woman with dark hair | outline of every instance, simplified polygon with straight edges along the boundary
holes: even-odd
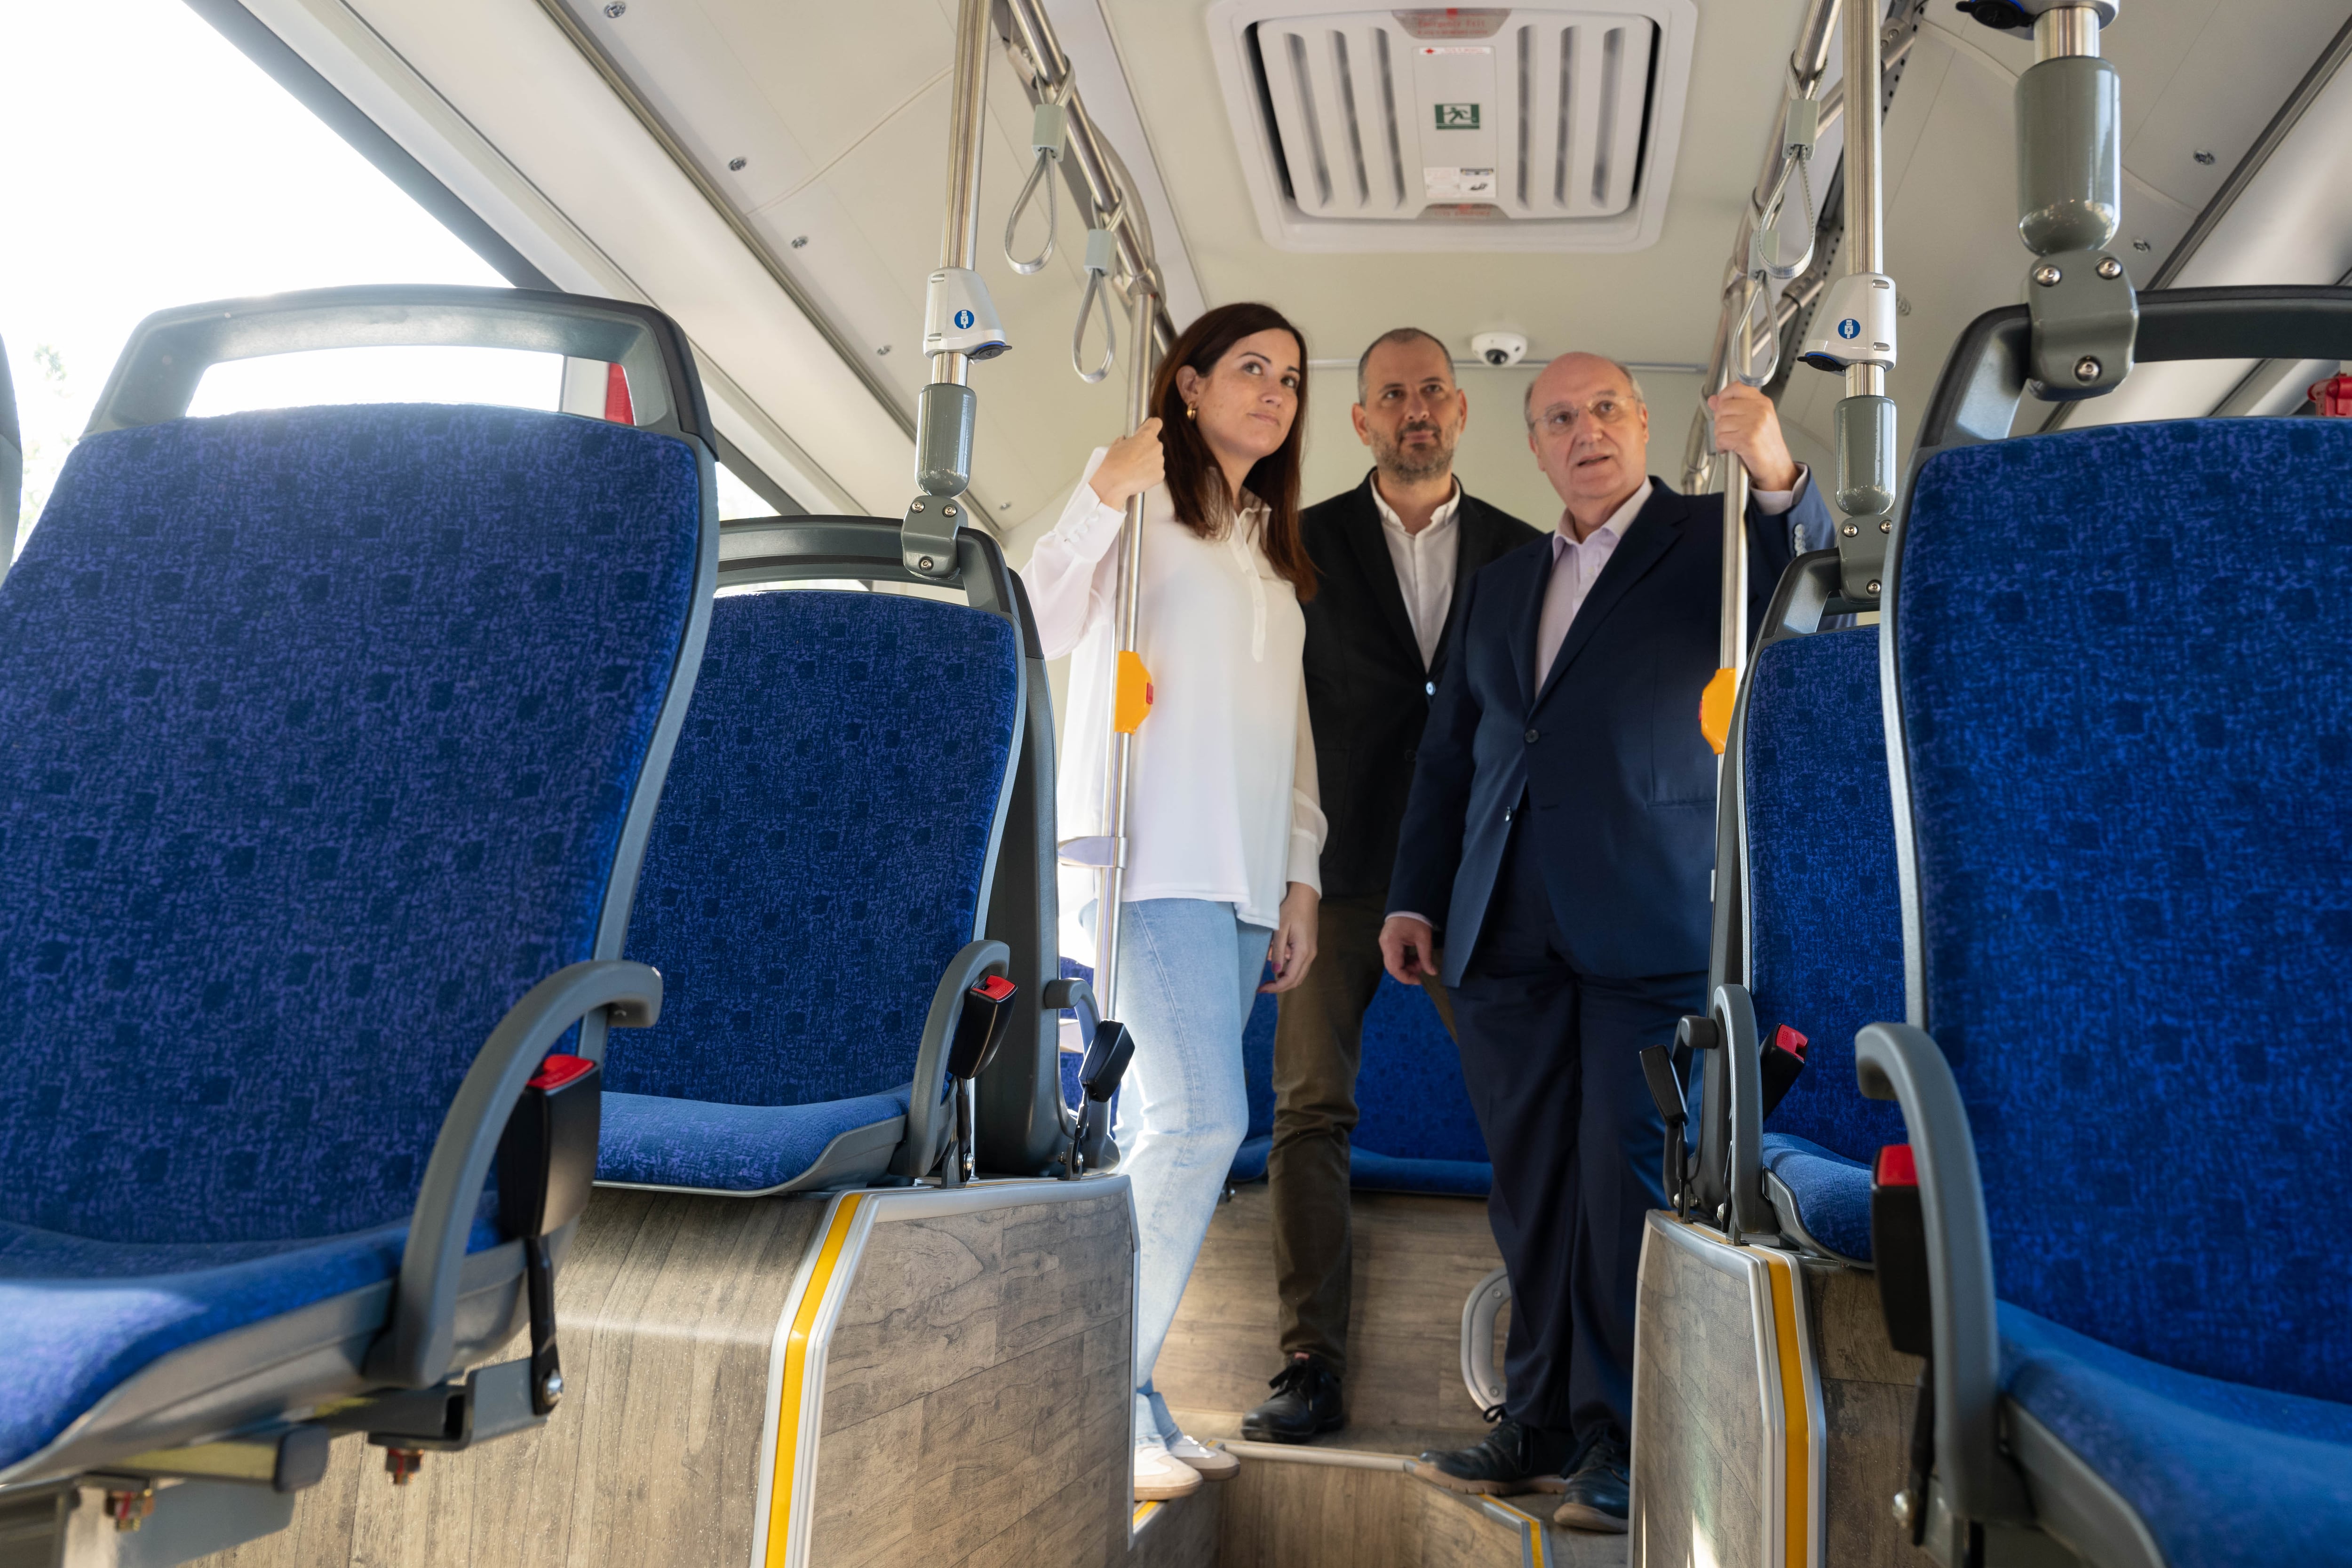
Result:
[[[1155,686],[1153,710],[1135,736],[1117,995],[1119,1016],[1137,1042],[1114,1129],[1139,1226],[1135,1484],[1138,1500],[1180,1496],[1236,1470],[1238,1462],[1184,1436],[1152,1387],[1151,1373],[1247,1125],[1241,1033],[1269,958],[1276,993],[1297,985],[1314,956],[1324,826],[1303,686],[1301,602],[1314,592],[1297,520],[1307,357],[1302,335],[1272,307],[1249,302],[1211,310],[1180,336],[1154,378],[1151,419],[1093,458],[1057,523],[1040,542],[1024,573],[1047,658],[1074,655],[1057,806],[1063,839],[1102,835],[1116,657],[1113,622],[1123,509],[1132,496],[1144,496],[1138,652]],[[1091,870],[1065,871],[1066,951],[1092,952],[1097,887]]]

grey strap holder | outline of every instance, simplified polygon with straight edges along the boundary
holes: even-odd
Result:
[[[2132,369],[2139,316],[2135,294],[2123,260],[2107,250],[2120,223],[2120,87],[2116,68],[2097,56],[2100,27],[2114,17],[2113,6],[2071,4],[2035,8],[2037,45],[2045,58],[2020,77],[2015,91],[2019,142],[2019,233],[2039,259],[2029,269],[2026,300],[2032,321],[2031,374],[2035,395],[2047,401],[2069,401],[2104,395],[2118,386]]]
[[[965,508],[960,499],[970,483],[977,399],[971,388],[956,383],[936,382],[924,386],[919,399],[917,443],[918,480],[923,493],[909,505],[901,531],[902,559],[907,568],[928,579],[953,580],[957,571],[956,536],[962,524]]]
[[[1119,218],[1116,213],[1100,226],[1088,229],[1085,260],[1087,281],[1071,342],[1072,365],[1081,380],[1092,385],[1107,378],[1116,357],[1116,329],[1108,280],[1115,264],[1115,226]],[[1090,371],[1085,365],[1082,345],[1087,318],[1098,306],[1104,334],[1103,353],[1099,363]]]

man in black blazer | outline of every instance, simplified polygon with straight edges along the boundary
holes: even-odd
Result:
[[[1469,496],[1452,475],[1453,455],[1468,414],[1445,343],[1420,329],[1400,328],[1377,339],[1360,359],[1353,425],[1376,461],[1361,485],[1301,513],[1302,538],[1318,574],[1318,594],[1306,606],[1305,678],[1326,821],[1317,961],[1297,988],[1282,995],[1275,1048],[1276,1119],[1269,1165],[1284,1366],[1273,1382],[1273,1396],[1244,1418],[1244,1434],[1257,1440],[1300,1442],[1344,1425],[1341,1388],[1350,1304],[1349,1152],[1363,1017],[1381,980],[1380,931],[1419,738],[1446,663],[1454,608],[1474,574],[1538,536],[1531,527]],[[1454,1026],[1443,985],[1432,975],[1421,977],[1449,1030]]]
[[[1678,1017],[1704,1010],[1717,764],[1698,721],[1701,695],[1717,668],[1723,521],[1718,497],[1683,497],[1645,474],[1649,412],[1631,372],[1601,357],[1571,353],[1548,364],[1527,395],[1530,447],[1565,505],[1557,531],[1475,574],[1456,608],[1455,647],[1421,746],[1381,937],[1384,960],[1401,980],[1437,965],[1452,992],[1466,1082],[1495,1166],[1490,1219],[1513,1286],[1504,1419],[1476,1447],[1422,1456],[1421,1474],[1473,1491],[1566,1490],[1559,1522],[1588,1529],[1625,1530],[1636,1271],[1646,1210],[1661,1206],[1663,1126],[1637,1065],[1641,1047],[1670,1040]],[[1718,448],[1738,454],[1757,487],[1749,515],[1750,633],[1795,551],[1832,543],[1834,521],[1787,449],[1770,401],[1738,386],[1713,400]]]

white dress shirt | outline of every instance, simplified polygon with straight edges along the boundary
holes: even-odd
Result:
[[[1371,482],[1372,496],[1424,669],[1431,668],[1453,597],[1458,556],[1457,512],[1463,492],[1456,479],[1449,498],[1433,511],[1428,523],[1417,533],[1408,532],[1401,517],[1384,499],[1376,477]]]
[[[1133,742],[1125,902],[1180,897],[1234,904],[1243,922],[1273,928],[1289,881],[1320,888],[1318,861],[1326,831],[1303,679],[1304,617],[1291,585],[1275,574],[1261,543],[1267,510],[1254,496],[1223,539],[1205,539],[1179,522],[1163,485],[1146,492],[1137,650],[1153,680],[1154,705]],[[1072,657],[1068,702],[1057,782],[1058,834],[1065,842],[1107,832],[1104,797],[1116,659],[1113,620],[1122,510],[1105,505],[1087,482],[1105,453],[1097,448],[1056,524],[1041,539],[1023,573],[1046,658]],[[1066,865],[1061,879],[1064,952],[1092,952],[1078,918],[1097,896],[1096,871]]]

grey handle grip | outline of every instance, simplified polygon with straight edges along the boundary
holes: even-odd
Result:
[[[216,363],[267,355],[336,348],[383,346],[467,346],[531,351],[623,364],[626,373],[636,426],[686,437],[716,452],[708,410],[689,346],[681,330],[659,310],[635,303],[545,291],[446,286],[370,285],[296,292],[178,307],[151,314],[134,329],[97,403],[87,435],[184,418],[205,371]]]
[[[2352,359],[2352,288],[2275,285],[2154,290],[2138,295],[2140,321],[2133,354],[2138,363],[2210,359]],[[2027,386],[2031,326],[2028,308],[2020,304],[1982,313],[1963,331],[1940,373],[1916,439],[1913,472],[1928,457],[1946,447],[2006,438]]]

